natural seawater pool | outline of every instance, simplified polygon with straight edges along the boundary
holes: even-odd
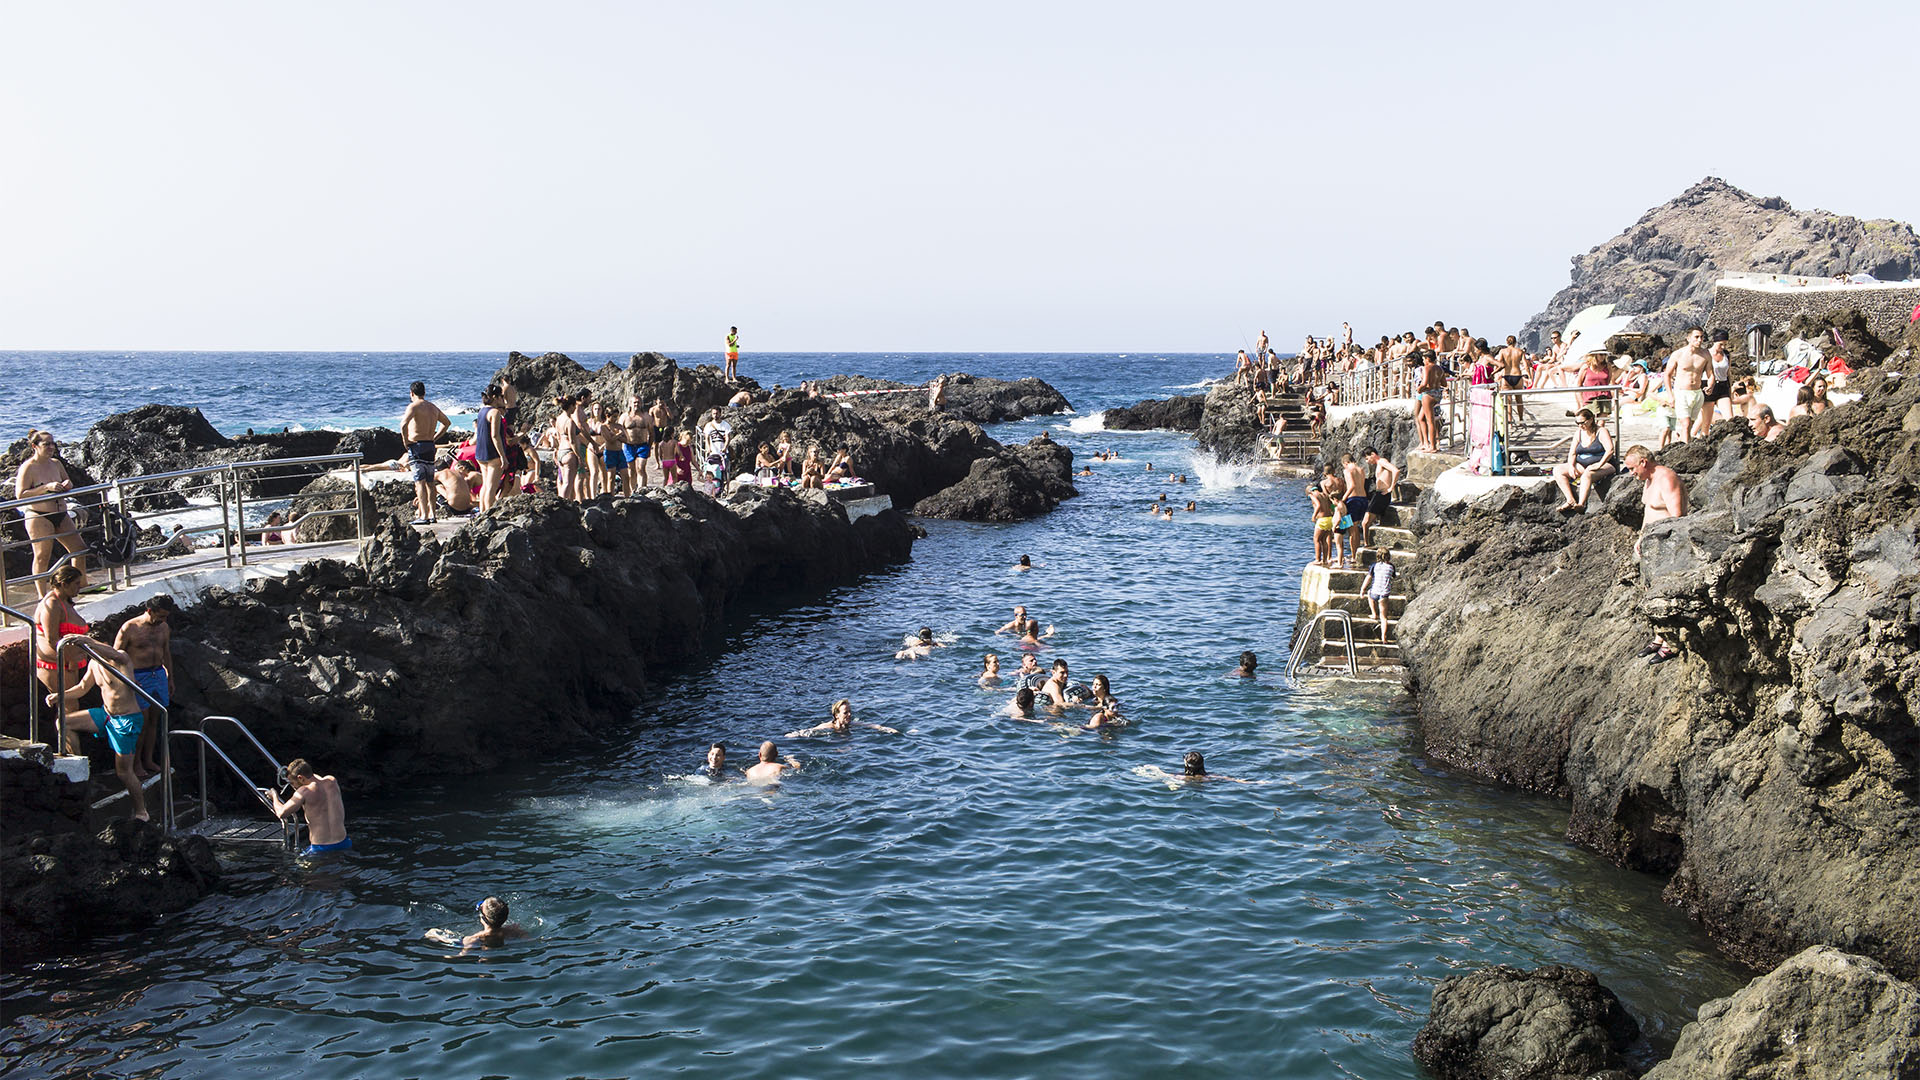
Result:
[[[1660,904],[1657,879],[1620,871],[1563,841],[1563,806],[1475,783],[1426,764],[1399,688],[1328,681],[1290,691],[1279,680],[1309,538],[1301,486],[1197,462],[1185,436],[1088,431],[1032,420],[997,430],[1008,441],[1048,427],[1084,461],[1101,446],[1126,455],[1078,481],[1083,494],[1041,520],[1004,527],[932,522],[911,563],[793,605],[740,611],[707,661],[662,676],[627,732],[551,760],[377,800],[347,794],[356,854],[327,864],[260,852],[229,855],[228,890],[146,932],[0,976],[0,1046],[12,1075],[407,1077],[843,1076],[1419,1076],[1408,1050],[1438,978],[1488,963],[1587,965],[1623,998],[1657,1043],[1669,1043],[1697,1005],[1744,982],[1680,912]],[[1112,735],[1071,734],[995,715],[1007,698],[973,682],[985,650],[1017,663],[1018,650],[992,634],[1018,602],[1059,631],[1041,658],[1067,657],[1077,679],[1105,672],[1134,724]],[[760,739],[819,722],[838,696],[903,734],[779,741],[806,766],[774,792],[685,781],[713,740],[743,765]],[[501,894],[535,936],[497,952],[465,956],[421,938],[429,928],[472,929],[475,899]],[[1185,750],[1202,750],[1212,771],[1263,782],[1175,789],[1136,770],[1177,767]],[[923,662],[893,660],[901,638],[925,624],[957,641]],[[1145,513],[1161,490],[1200,509],[1170,525]],[[1261,679],[1225,678],[1243,647],[1260,653]],[[1008,569],[1025,552],[1041,567],[1024,575]]]

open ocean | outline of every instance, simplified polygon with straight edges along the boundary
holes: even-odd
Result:
[[[355,853],[311,865],[275,852],[226,852],[227,890],[145,932],[99,941],[89,953],[0,973],[0,1047],[10,1076],[605,1077],[1419,1077],[1408,1050],[1437,979],[1487,963],[1592,967],[1665,1047],[1698,1005],[1745,982],[1647,876],[1619,870],[1563,841],[1563,805],[1467,781],[1423,760],[1407,697],[1395,687],[1327,681],[1291,691],[1279,680],[1310,537],[1302,485],[1198,455],[1185,435],[1103,431],[1100,409],[1186,391],[1233,368],[1228,354],[759,354],[744,352],[741,372],[771,386],[844,371],[919,383],[942,371],[1044,378],[1067,394],[1077,414],[996,426],[1005,442],[1050,429],[1084,464],[1095,449],[1119,449],[1052,515],[1009,526],[930,521],[910,563],[789,607],[739,610],[702,664],[665,671],[624,732],[549,760],[375,800],[346,793]],[[36,425],[77,440],[97,417],[150,401],[198,405],[221,430],[393,425],[416,377],[445,408],[469,408],[505,353],[4,353],[6,442]],[[1020,655],[993,632],[1020,602],[1059,631],[1041,658],[1067,657],[1077,678],[1106,673],[1133,725],[1102,736],[1007,720],[1004,695],[975,685],[983,652]],[[686,780],[716,740],[741,764],[761,739],[822,721],[839,696],[901,733],[781,741],[805,766],[774,792]],[[472,929],[475,900],[504,896],[533,938],[483,955],[461,956],[422,937],[431,928]],[[1177,771],[1183,751],[1202,750],[1212,771],[1260,782],[1170,789],[1149,768]],[[953,643],[922,662],[893,660],[902,636],[926,624]],[[1159,493],[1199,508],[1169,524],[1145,513]],[[1262,657],[1259,680],[1226,678],[1242,648]],[[626,355],[574,354],[589,369]],[[1038,569],[1008,569],[1025,552]]]

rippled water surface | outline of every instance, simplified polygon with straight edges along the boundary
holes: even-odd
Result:
[[[13,1075],[595,1076],[1300,1076],[1416,1077],[1407,1048],[1439,977],[1487,962],[1592,966],[1662,1042],[1704,1001],[1740,983],[1680,913],[1659,904],[1657,880],[1619,872],[1562,842],[1563,808],[1456,778],[1423,763],[1399,689],[1332,681],[1290,691],[1277,678],[1309,542],[1300,486],[1197,460],[1182,436],[1055,430],[1080,456],[1112,446],[1125,456],[1079,481],[1084,494],[1042,520],[1008,527],[931,522],[912,563],[800,604],[741,612],[708,662],[665,676],[620,738],[546,762],[379,801],[349,796],[357,853],[324,865],[258,852],[231,856],[229,892],[85,956],[5,974],[3,1049]],[[975,685],[982,653],[1020,654],[994,632],[1018,602],[1058,630],[1041,658],[1067,657],[1077,678],[1107,674],[1132,726],[1102,735],[1004,717],[1005,695]],[[743,764],[759,740],[819,722],[838,696],[902,734],[779,740],[804,766],[774,791],[687,779],[714,740]],[[472,929],[474,900],[493,892],[508,899],[531,940],[466,957],[422,938],[430,928]],[[1193,381],[1189,365],[1102,387],[1092,369],[1055,376],[1086,414]],[[1212,771],[1257,782],[1172,786],[1151,774],[1200,749]],[[894,660],[901,638],[925,624],[955,642],[923,662]],[[1146,514],[1160,492],[1199,507],[1168,524]],[[1226,678],[1243,648],[1263,658],[1258,680]],[[1029,421],[998,432],[1019,439],[1054,421]],[[1025,575],[1008,569],[1025,552],[1040,566]]]

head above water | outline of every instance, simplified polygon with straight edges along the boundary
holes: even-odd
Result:
[[[1031,687],[1023,686],[1016,691],[1014,698],[1014,704],[1021,712],[1030,712],[1034,706],[1035,694]]]
[[[919,629],[917,637],[920,644],[932,644],[934,635],[930,628],[924,626]]]
[[[1239,660],[1241,669],[1248,672],[1256,670],[1258,662],[1256,654],[1251,650],[1241,652]]]
[[[717,771],[725,767],[726,750],[723,744],[715,743],[710,746],[706,759],[708,769]]]
[[[1019,557],[1018,564],[1023,567],[1029,567],[1032,565],[1030,555],[1023,554]]]
[[[476,906],[481,921],[488,929],[499,929],[510,919],[510,909],[506,902],[495,896],[488,896]]]
[[[1203,755],[1196,751],[1189,751],[1183,756],[1183,774],[1187,776],[1206,776]]]
[[[778,757],[777,745],[773,741],[769,740],[762,743],[759,750],[759,762],[764,763],[772,763],[777,761]]]

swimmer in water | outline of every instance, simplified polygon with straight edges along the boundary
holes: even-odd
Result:
[[[1028,677],[1042,674],[1035,655],[1029,652],[1022,655],[1021,665],[1014,675],[1024,685],[1028,681]]]
[[[1069,679],[1069,669],[1067,661],[1062,658],[1056,658],[1051,665],[1051,676],[1040,686],[1040,694],[1047,698],[1050,704],[1057,708],[1065,708],[1068,704],[1065,693]]]
[[[1016,635],[1023,633],[1027,623],[1027,610],[1024,605],[1016,605],[1013,609],[1014,618],[994,632],[998,634],[1010,633]]]
[[[1183,760],[1183,770],[1178,779],[1187,782],[1226,781],[1245,784],[1254,782],[1218,774],[1208,773],[1205,768],[1203,756],[1196,750],[1185,753]]]
[[[481,925],[481,930],[460,940],[463,950],[498,947],[508,941],[526,937],[526,931],[516,923],[509,921],[510,913],[508,904],[497,897],[490,896],[477,904],[476,909]]]
[[[715,742],[710,748],[706,757],[706,768],[713,778],[717,779],[723,777],[726,759],[726,751],[724,745]]]
[[[1111,693],[1109,681],[1104,674],[1096,674],[1090,682],[1091,696],[1085,701],[1078,704],[1097,710],[1108,710],[1117,714],[1120,704]]]
[[[1153,466],[1151,462],[1148,462],[1145,467],[1145,471],[1153,471]]]
[[[777,785],[786,770],[799,770],[799,764],[790,758],[783,761],[780,757],[776,744],[772,740],[764,741],[759,751],[759,761],[745,771],[745,779],[750,783],[765,785]]]
[[[1036,633],[1038,626],[1037,621],[1029,619],[1019,639],[1019,645],[1031,647],[1040,647],[1044,645],[1043,638],[1049,638],[1053,636],[1055,631],[1051,623],[1043,634]]]
[[[1035,693],[1030,687],[1022,686],[1016,692],[1008,707],[1008,715],[1015,719],[1035,721],[1034,711],[1035,699]]]
[[[1000,660],[997,654],[989,653],[984,656],[984,670],[978,677],[979,684],[983,686],[997,686],[1001,683],[1000,668]]]
[[[1243,651],[1240,657],[1239,667],[1231,673],[1233,677],[1250,678],[1255,677],[1258,663],[1256,653],[1250,651]]]
[[[1196,501],[1190,500],[1186,504],[1184,509],[1189,512],[1195,512],[1197,509]]]
[[[1099,730],[1125,726],[1126,722],[1115,710],[1106,708],[1098,708],[1083,727],[1088,730]]]
[[[922,627],[913,642],[895,654],[895,659],[920,659],[929,655],[933,649],[944,647],[942,643],[935,641],[932,630],[928,627]]]
[[[850,734],[855,724],[850,698],[842,698],[832,703],[829,721],[814,727],[787,733],[784,738],[803,738],[829,734]],[[889,734],[901,734],[897,729],[877,724],[861,722],[859,726]]]
[[[1034,568],[1029,555],[1022,553],[1017,563],[1012,569],[1015,571],[1027,571]]]
[[[1085,466],[1075,475],[1082,476],[1093,476],[1093,471],[1090,466]]]

